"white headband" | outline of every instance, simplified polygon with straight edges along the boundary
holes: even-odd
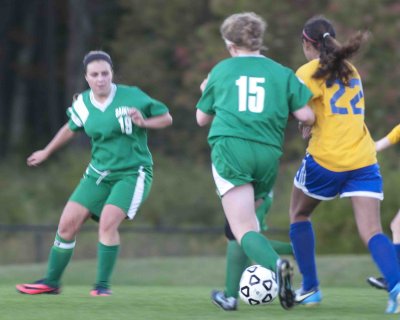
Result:
[[[229,40],[224,38],[225,43],[227,46],[230,45],[234,45],[234,43],[233,42]]]

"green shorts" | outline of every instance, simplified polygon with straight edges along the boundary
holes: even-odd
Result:
[[[249,183],[253,184],[255,195],[255,200],[266,197],[272,189],[276,179],[277,175],[281,151],[275,147],[260,143],[232,137],[224,137],[216,140],[212,145],[211,157],[213,174],[219,195],[222,196],[233,187],[243,185]]]
[[[98,220],[105,204],[110,204],[114,205],[122,209],[126,214],[128,219],[133,219],[140,206],[148,196],[151,188],[152,180],[152,168],[148,168],[141,167],[135,172],[123,175],[119,173],[118,175],[110,173],[102,176],[93,171],[89,167],[79,184],[71,196],[69,200],[80,204],[89,210],[92,215],[94,220]]]

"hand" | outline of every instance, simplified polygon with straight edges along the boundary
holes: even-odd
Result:
[[[299,130],[301,134],[303,139],[309,139],[311,136],[312,126],[309,126],[305,125],[301,122],[299,122],[298,127]]]
[[[129,116],[130,116],[132,121],[135,125],[139,127],[144,128],[146,127],[145,119],[144,119],[142,114],[138,109],[134,108],[133,108],[129,110]]]
[[[43,150],[38,150],[30,155],[27,159],[27,165],[30,166],[37,166],[41,163],[45,161],[48,157],[49,155],[47,151]]]

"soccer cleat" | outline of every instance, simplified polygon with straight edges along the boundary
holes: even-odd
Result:
[[[41,279],[32,284],[17,284],[16,287],[17,291],[23,294],[35,295],[38,294],[59,294],[60,292],[60,288],[58,287],[53,287],[48,285],[44,283],[46,279]]]
[[[294,306],[295,302],[295,294],[293,291],[292,286],[293,272],[293,268],[288,260],[284,259],[278,259],[277,264],[276,271],[277,275],[278,293],[279,298],[281,306],[285,309],[290,309]]]
[[[94,289],[90,291],[90,295],[93,296],[110,296],[112,295],[112,291],[110,289],[99,286],[95,286],[95,288]]]
[[[303,291],[302,287],[301,289],[296,290],[295,296],[295,300],[296,304],[298,304],[306,306],[315,306],[320,304],[322,300],[322,296],[321,291],[317,288],[312,289],[308,291]]]
[[[226,311],[233,311],[237,310],[237,299],[233,297],[226,297],[223,291],[213,290],[211,294],[211,299],[214,304],[219,307]]]
[[[386,310],[387,315],[388,314],[393,314],[400,313],[400,281],[389,293],[389,298]]]
[[[382,277],[368,277],[367,279],[367,283],[374,287],[378,289],[387,290],[387,284],[386,280]]]

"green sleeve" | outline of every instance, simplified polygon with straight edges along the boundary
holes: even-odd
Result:
[[[288,84],[289,102],[289,109],[291,113],[305,106],[313,96],[312,92],[308,89],[306,85],[291,71],[289,78]]]
[[[159,116],[168,113],[169,111],[168,107],[163,103],[155,99],[150,99],[152,100],[150,106],[149,110],[150,112],[150,117]]]
[[[205,89],[204,90],[201,97],[196,106],[196,108],[202,111],[207,114],[212,115],[216,114],[215,113],[214,105],[215,103],[214,93],[213,86],[214,88],[212,74],[210,74],[208,82]]]
[[[137,91],[133,94],[136,95],[135,100],[137,99],[143,107],[139,109],[141,109],[141,111],[145,116],[147,118],[158,116],[168,113],[169,111],[168,107],[162,102],[158,100],[154,99],[137,87],[134,87]]]

